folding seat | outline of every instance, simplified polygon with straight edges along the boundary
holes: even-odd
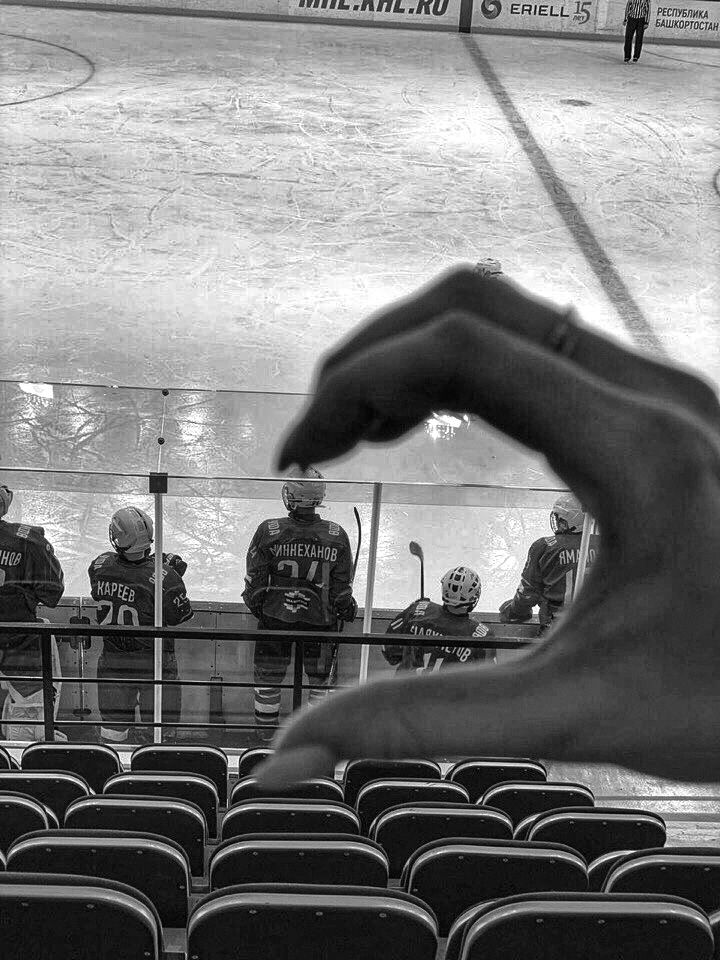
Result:
[[[41,830],[46,830],[58,827],[58,821],[49,809],[40,802],[27,795],[11,793],[0,793],[0,851],[6,851],[11,844],[19,837],[31,832]]]
[[[92,792],[87,782],[76,774],[57,771],[4,771],[0,772],[0,792],[13,793],[21,793],[32,797],[50,808],[61,822],[68,806],[76,800],[90,796]]]
[[[458,916],[471,905],[519,893],[549,890],[586,892],[588,884],[586,866],[581,856],[569,848],[556,844],[495,840],[454,839],[434,841],[417,850],[408,860],[401,879],[401,888],[426,902],[437,913],[441,937],[445,936]]]
[[[277,790],[273,791],[258,787],[256,777],[244,777],[234,785],[231,792],[230,801],[231,806],[235,803],[250,799],[280,798],[289,800],[314,799],[337,802],[343,802],[344,796],[342,786],[335,781],[328,778],[314,778],[296,783],[284,791]]]
[[[278,960],[291,957],[295,960],[421,960],[434,960],[437,949],[437,923],[432,911],[416,898],[395,890],[348,886],[248,884],[222,889],[203,898],[193,911],[188,924],[188,956],[196,960]]]
[[[103,793],[107,795],[128,795],[175,798],[188,801],[197,805],[202,810],[206,820],[209,836],[217,837],[219,797],[215,783],[204,775],[177,772],[167,773],[124,773],[116,775],[106,782]]]
[[[186,852],[175,841],[152,834],[105,830],[73,830],[63,829],[47,833],[31,833],[17,840],[8,851],[9,869],[16,872],[66,874],[101,878],[126,884],[142,892],[153,903],[163,925],[169,927],[186,927],[190,892],[190,869]]]
[[[490,788],[484,793],[480,802],[485,806],[495,807],[506,812],[517,826],[528,817],[534,814],[565,807],[594,807],[594,795],[590,789],[580,784],[548,782],[527,783],[519,782],[506,782]]]
[[[541,782],[548,780],[546,768],[538,761],[527,759],[495,758],[478,758],[462,760],[456,763],[447,771],[445,779],[461,784],[467,789],[471,802],[476,802],[492,786],[506,781]]]
[[[550,892],[509,897],[471,908],[458,919],[448,938],[445,960],[512,960],[532,956],[533,960],[568,960],[575,957],[584,960],[710,960],[713,956],[713,940],[710,922],[697,906],[681,898],[651,895],[618,896],[599,894],[567,894]]]
[[[344,834],[253,834],[225,841],[217,848],[210,861],[210,890],[241,884],[263,882],[305,884],[348,885],[387,888],[389,876],[387,857],[379,845],[366,838]]]
[[[206,840],[206,825],[203,813],[195,804],[183,800],[142,797],[119,797],[105,795],[77,801],[68,808],[63,825],[67,829],[127,831],[149,833],[176,841],[187,854],[192,876],[201,876],[204,872],[204,851]]]
[[[377,816],[392,807],[411,802],[448,802],[469,804],[468,792],[460,785],[441,780],[397,779],[372,781],[361,787],[356,800],[356,807],[361,823],[363,832],[368,832]]]
[[[253,833],[329,833],[360,834],[360,822],[357,813],[346,804],[316,800],[294,800],[266,799],[240,802],[229,808],[223,820],[220,839],[225,840]]]
[[[239,756],[238,765],[238,777],[241,779],[252,775],[257,767],[269,757],[273,754],[273,750],[269,748],[253,748],[247,750]]]
[[[5,747],[0,747],[0,770],[8,770],[17,769],[13,766],[14,762],[12,757]]]
[[[609,871],[602,888],[605,893],[642,893],[665,894],[686,898],[699,906],[709,914],[720,910],[720,847],[668,847],[630,853],[615,863]]]
[[[141,892],[121,883],[95,878],[47,874],[11,873],[0,873],[0,915],[2,919],[2,960],[132,960],[159,960],[163,944],[160,920],[152,904]]]
[[[581,853],[588,863],[605,853],[620,849],[636,850],[664,846],[666,838],[665,823],[659,815],[640,810],[599,807],[579,807],[553,810],[527,818],[519,824],[515,832],[515,839],[525,839],[566,844]]]
[[[446,838],[512,839],[512,823],[509,817],[500,811],[470,805],[466,803],[436,803],[427,801],[418,803],[406,803],[395,806],[379,814],[371,826],[370,837],[381,845],[388,857],[391,877],[399,877],[408,858],[420,847],[434,840]]]
[[[383,779],[411,779],[432,780],[441,779],[441,768],[435,761],[421,759],[408,760],[359,759],[348,762],[344,772],[343,784],[345,800],[350,806],[355,806],[360,789],[366,784],[374,780]]]
[[[612,851],[602,855],[588,863],[588,870],[589,890],[592,892],[601,892],[603,887],[604,882],[611,868],[618,862],[627,855],[634,852],[633,850],[621,850],[619,851]]]
[[[99,744],[44,743],[39,742],[28,745],[22,754],[21,765],[23,770],[50,770],[74,773],[84,778],[94,792],[101,793],[107,779],[123,770],[116,751],[108,746]]]
[[[224,808],[227,804],[228,763],[227,756],[219,747],[207,746],[146,745],[135,749],[131,756],[130,766],[131,772],[174,772],[195,773],[209,778],[217,787],[220,805]]]

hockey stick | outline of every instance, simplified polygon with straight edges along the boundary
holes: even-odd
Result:
[[[424,553],[420,544],[415,541],[410,541],[409,546],[409,550],[410,554],[418,558],[420,565],[420,597],[425,599],[424,582]]]
[[[359,512],[357,507],[353,507],[353,510],[357,527],[357,544],[352,571],[352,582],[354,582],[358,564],[362,540],[362,527]],[[344,626],[344,621],[340,620],[338,624],[338,632],[343,632]]]

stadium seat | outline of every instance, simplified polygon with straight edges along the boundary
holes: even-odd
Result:
[[[535,960],[687,960],[713,960],[712,931],[707,917],[693,904],[680,898],[656,896],[610,896],[599,894],[538,893],[509,897],[473,907],[464,913],[453,926],[448,939],[445,960],[512,960],[530,956]]]
[[[9,870],[19,872],[65,874],[98,877],[123,883],[141,891],[154,904],[163,925],[169,927],[183,927],[187,924],[190,889],[190,871],[187,857],[181,846],[174,841],[151,834],[120,831],[63,829],[49,833],[33,833],[19,839],[8,851]]]
[[[278,799],[243,801],[229,808],[223,820],[220,839],[224,840],[256,833],[329,833],[360,834],[360,822],[356,812],[346,804],[317,800],[287,801]]]
[[[328,778],[315,778],[299,782],[284,791],[269,791],[265,788],[259,788],[255,777],[248,776],[237,782],[232,789],[230,799],[230,805],[248,799],[282,798],[290,800],[301,799],[317,799],[331,801],[343,802],[344,797],[343,790],[340,784]]]
[[[589,890],[592,892],[601,892],[606,877],[612,866],[625,856],[636,851],[630,850],[622,850],[620,851],[612,851],[605,854],[588,863],[588,868]]]
[[[3,747],[0,747],[0,771],[5,770],[11,770],[16,768],[13,765],[14,761],[7,749]]]
[[[436,762],[429,760],[395,760],[373,759],[359,759],[348,762],[344,772],[343,783],[345,802],[355,807],[360,789],[366,784],[374,780],[383,779],[411,779],[432,780],[441,779],[441,768]]]
[[[547,771],[540,762],[528,759],[479,758],[462,760],[456,763],[447,771],[445,779],[458,783],[466,788],[473,803],[480,799],[489,788],[497,784],[507,781],[540,782],[547,780]]]
[[[68,808],[63,825],[69,829],[127,831],[149,833],[176,841],[187,854],[192,876],[201,876],[204,871],[204,848],[206,840],[206,825],[203,813],[195,804],[182,800],[141,797],[116,797],[106,795],[76,801]]]
[[[241,884],[265,882],[280,883],[370,886],[383,888],[387,887],[389,876],[387,857],[379,845],[366,838],[344,834],[254,834],[226,841],[219,846],[210,861],[210,890]]]
[[[252,775],[257,767],[275,751],[269,748],[253,748],[247,750],[239,757],[238,764],[238,776],[240,779]]]
[[[249,884],[222,889],[203,898],[193,911],[188,924],[188,957],[198,960],[306,960],[337,958],[344,960],[434,960],[437,949],[437,923],[432,911],[419,900],[400,891],[361,887],[266,884]]]
[[[489,788],[483,795],[480,802],[483,806],[495,807],[506,812],[517,826],[528,817],[534,814],[565,807],[594,807],[594,796],[590,789],[580,784],[548,782],[506,782]]]
[[[621,849],[636,850],[664,846],[666,838],[665,823],[659,815],[640,810],[599,807],[577,807],[549,811],[527,818],[519,824],[515,832],[515,838],[566,844],[581,853],[588,863],[606,853]]]
[[[579,892],[587,891],[587,874],[585,862],[576,852],[563,845],[499,840],[438,840],[425,845],[414,853],[407,862],[401,880],[401,888],[425,901],[436,912],[441,936],[446,936],[452,924],[462,912],[473,904],[521,893],[547,890]]]
[[[6,861],[4,853],[3,854],[1,850],[0,853],[0,872],[5,871],[6,867]]]
[[[204,775],[177,772],[173,773],[125,773],[114,776],[105,784],[104,795],[130,795],[174,798],[188,801],[197,805],[202,810],[205,817],[209,836],[216,837],[218,830],[218,811],[219,799],[215,783]]]
[[[151,902],[139,891],[121,883],[90,877],[0,872],[0,914],[2,918],[2,960],[122,960],[159,960],[163,944],[160,920]]]
[[[603,885],[603,893],[641,893],[665,894],[686,898],[699,906],[709,914],[720,910],[720,847],[667,847],[630,853],[615,863],[609,871]]]
[[[23,770],[53,770],[74,773],[84,778],[94,792],[101,793],[107,779],[122,770],[119,757],[115,750],[107,746],[99,744],[43,743],[39,742],[27,746],[22,754],[21,765]]]
[[[32,797],[50,808],[61,823],[69,805],[77,799],[89,797],[92,792],[87,782],[76,774],[57,771],[22,771],[0,771],[0,792],[13,793],[21,793]]]
[[[58,826],[58,821],[45,805],[28,795],[9,793],[0,793],[0,851],[6,851],[17,838],[27,833],[39,830],[47,830]]]
[[[216,785],[221,808],[227,806],[228,785],[228,762],[226,754],[218,747],[206,746],[148,745],[137,748],[131,755],[130,766],[131,772],[177,772],[194,773],[207,777]]]
[[[408,858],[418,848],[434,840],[445,838],[512,839],[512,823],[507,815],[499,811],[461,803],[445,803],[422,802],[400,804],[381,813],[372,824],[369,836],[381,845],[388,857],[391,877],[399,877]]]
[[[364,833],[368,833],[376,817],[389,808],[405,803],[416,802],[448,802],[469,804],[468,792],[460,785],[441,780],[399,779],[385,779],[372,781],[361,788],[357,796],[356,807]]]

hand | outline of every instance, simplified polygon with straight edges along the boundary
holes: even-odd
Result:
[[[357,603],[352,595],[348,594],[343,594],[336,599],[334,606],[335,615],[341,620],[347,622],[353,622],[356,616],[358,609]]]
[[[265,786],[331,773],[337,760],[364,756],[383,757],[489,755],[540,756],[549,760],[617,763],[660,776],[709,781],[720,780],[720,651],[720,595],[716,587],[720,552],[720,408],[713,389],[692,374],[633,351],[573,321],[572,315],[524,292],[505,277],[482,278],[468,268],[458,268],[375,316],[327,358],[319,370],[313,399],[282,445],[278,466],[315,464],[344,454],[362,440],[386,441],[398,438],[438,408],[472,413],[548,458],[551,466],[596,517],[602,531],[601,551],[577,599],[543,645],[519,661],[405,679],[381,680],[337,695],[291,722],[278,738],[276,754],[258,775]]]
[[[181,578],[183,577],[187,569],[187,564],[180,555],[174,554],[164,554],[163,557],[164,561],[173,569],[174,569]]]
[[[522,617],[518,617],[514,612],[514,602],[512,599],[500,604],[499,611],[500,621],[504,623],[519,623],[528,621],[531,617],[530,616]]]

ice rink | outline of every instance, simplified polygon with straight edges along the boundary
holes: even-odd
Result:
[[[277,440],[304,400],[318,356],[369,312],[418,286],[451,264],[492,256],[527,289],[577,308],[584,320],[624,340],[691,366],[720,383],[718,84],[719,50],[646,44],[639,64],[625,67],[620,43],[542,39],[4,7],[0,13],[2,309],[3,368],[0,392],[4,468],[95,472],[93,476],[4,473],[19,492],[15,516],[44,523],[66,566],[68,594],[87,591],[87,561],[106,547],[107,516],[129,497],[142,505],[146,471],[158,467],[187,479],[171,482],[166,539],[191,562],[186,581],[194,598],[238,601],[247,544],[259,519],[279,512],[279,484],[246,484],[237,478],[270,476]],[[416,567],[406,551],[410,537],[426,544],[429,584],[459,561],[478,567],[485,585],[481,608],[491,610],[513,593],[529,542],[545,532],[556,480],[544,465],[477,424],[460,422],[456,429],[431,424],[392,449],[368,448],[324,469],[329,478],[385,481],[375,605],[401,606],[417,594]],[[352,503],[368,521],[371,488],[333,487],[328,512],[354,535]],[[500,490],[392,486],[439,482],[501,485]],[[356,589],[362,601],[365,574],[361,563]],[[110,480],[103,472],[140,475]]]

